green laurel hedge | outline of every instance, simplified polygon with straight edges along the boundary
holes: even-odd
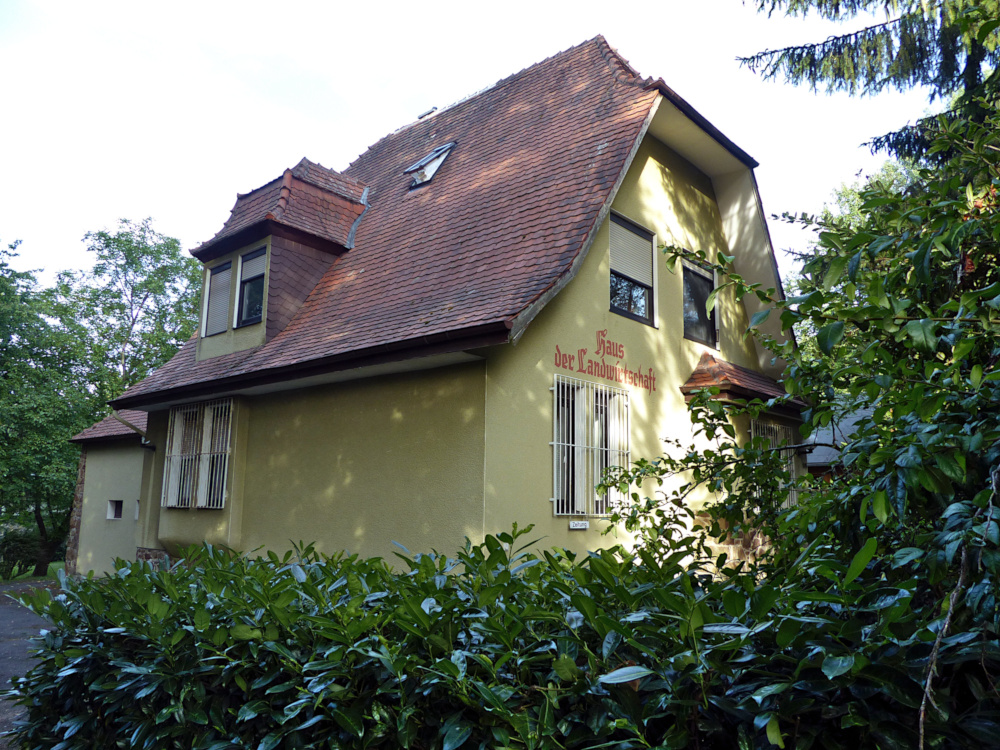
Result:
[[[36,593],[27,603],[54,625],[36,640],[37,664],[10,694],[28,713],[15,738],[31,748],[437,748],[619,748],[916,747],[917,715],[934,634],[920,627],[910,606],[911,590],[879,585],[880,575],[863,559],[851,565],[813,555],[792,580],[767,582],[733,572],[716,579],[690,563],[691,547],[661,557],[615,549],[577,558],[568,552],[518,553],[524,531],[513,530],[461,551],[456,560],[418,554],[405,572],[394,572],[380,560],[320,556],[310,551],[256,559],[209,547],[190,549],[185,560],[162,572],[142,563],[124,564],[113,578],[65,581],[61,594]],[[1000,672],[996,638],[968,631],[947,638],[937,658],[939,679],[948,681],[927,721],[928,747],[979,746],[1000,735],[990,677]]]

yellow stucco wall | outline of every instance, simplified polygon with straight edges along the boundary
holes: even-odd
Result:
[[[655,253],[655,327],[610,311],[610,222],[605,220],[577,276],[537,316],[516,346],[491,351],[487,365],[486,486],[488,532],[507,529],[512,521],[535,524],[535,535],[544,537],[544,544],[582,550],[612,542],[600,535],[607,523],[593,518],[587,531],[569,530],[569,518],[554,516],[550,498],[553,492],[553,388],[555,373],[611,385],[620,384],[556,366],[556,350],[577,356],[580,349],[587,349],[586,358],[602,359],[607,364],[655,374],[655,391],[630,386],[632,460],[660,455],[665,437],[691,440],[691,426],[680,387],[687,379],[706,350],[728,361],[756,369],[757,360],[752,341],[743,341],[748,319],[731,294],[720,294],[717,313],[720,335],[719,350],[683,338],[683,283],[681,274],[667,271],[662,254]],[[656,245],[675,244],[710,253],[731,252],[723,234],[719,212],[708,178],[656,140],[648,137],[640,148],[614,202],[613,211],[654,233]],[[624,358],[596,357],[598,331],[624,347]]]
[[[296,542],[315,542],[318,550],[327,553],[343,550],[394,560],[394,540],[414,552],[454,552],[466,536],[479,539],[483,529],[484,364],[476,363],[321,386],[237,400],[234,446],[231,493],[224,510],[159,508],[158,519],[145,524],[157,546],[173,551],[179,546],[204,540],[246,550],[262,547],[284,551]],[[150,431],[165,447],[165,421],[151,418]],[[149,481],[157,488],[162,485],[162,454]]]
[[[150,452],[141,448],[136,441],[117,441],[87,446],[86,470],[82,505],[77,567],[81,574],[92,572],[99,574],[113,571],[112,561],[116,557],[134,560],[136,549],[136,504],[140,499],[143,462],[151,458]],[[107,519],[110,500],[123,500],[122,519]]]

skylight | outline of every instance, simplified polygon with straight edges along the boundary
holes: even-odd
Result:
[[[443,163],[454,146],[456,142],[450,142],[436,148],[427,155],[404,170],[404,174],[413,174],[413,181],[410,185],[411,189],[430,181]]]

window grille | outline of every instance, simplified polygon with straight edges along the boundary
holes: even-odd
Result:
[[[220,509],[224,507],[228,488],[228,470],[231,442],[232,399],[224,399],[204,403],[181,406],[171,410],[168,431],[168,442],[165,462],[163,491],[161,503],[163,507]]]
[[[751,438],[762,438],[770,447],[789,446],[795,443],[795,433],[790,427],[752,418],[750,425]],[[791,507],[797,502],[798,497],[794,481],[797,475],[795,456],[795,450],[791,448],[784,448],[779,452],[786,465],[786,469],[792,482],[789,487],[788,498],[782,504],[783,509]]]
[[[555,516],[606,516],[622,498],[616,490],[601,494],[596,491],[605,471],[612,466],[628,466],[630,462],[629,439],[629,394],[626,390],[556,374],[554,388],[553,461],[553,507]]]

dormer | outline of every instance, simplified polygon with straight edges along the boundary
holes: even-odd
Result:
[[[262,346],[284,328],[337,257],[353,248],[355,231],[367,207],[368,188],[360,183],[305,159],[280,177],[247,194],[239,194],[226,224],[215,237],[191,252],[205,267],[197,356],[199,360]]]

